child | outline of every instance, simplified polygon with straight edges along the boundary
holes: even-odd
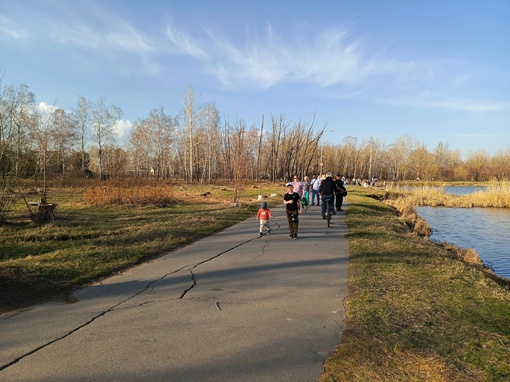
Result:
[[[266,202],[262,202],[261,207],[258,211],[256,217],[256,219],[260,220],[259,237],[262,237],[264,228],[264,226],[267,230],[267,234],[270,234],[271,230],[270,228],[269,219],[272,218],[272,214],[268,207]]]
[[[294,192],[292,183],[286,183],[287,191],[284,196],[284,205],[286,205],[286,210],[289,229],[290,234],[289,238],[294,239],[298,239],[297,235],[299,222],[298,215],[303,213],[302,212],[301,198],[298,193]]]

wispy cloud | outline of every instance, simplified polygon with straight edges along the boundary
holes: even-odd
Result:
[[[20,27],[14,22],[8,18],[0,15],[0,40],[6,40],[10,39],[17,40],[27,40],[30,36],[28,32]]]
[[[107,48],[130,53],[142,53],[155,51],[154,41],[135,30],[132,26],[120,19],[115,18],[110,25],[98,28],[79,23],[52,23],[50,26],[50,38],[58,43],[80,47],[102,49]]]
[[[167,39],[171,44],[169,47],[171,51],[176,51],[183,54],[199,58],[203,58],[207,57],[206,52],[195,42],[193,40],[187,33],[174,27],[170,24],[165,27],[164,32]]]
[[[482,101],[477,101],[462,99],[456,100],[445,100],[434,102],[429,102],[425,107],[432,107],[452,111],[475,112],[475,113],[496,112],[510,111],[510,103],[496,102],[487,101],[481,100]]]
[[[115,58],[108,63],[116,66],[118,74],[139,71],[151,76],[161,76],[163,71],[171,65],[171,57],[176,56],[186,57],[195,60],[227,87],[265,89],[281,84],[303,84],[322,89],[331,96],[365,100],[372,102],[458,112],[492,112],[509,111],[510,103],[484,100],[456,98],[445,89],[462,89],[472,80],[472,70],[458,70],[460,63],[446,62],[416,62],[412,60],[399,60],[369,49],[362,41],[353,37],[349,29],[337,27],[325,28],[313,31],[303,28],[285,33],[276,31],[270,23],[260,32],[253,28],[243,36],[238,35],[227,37],[220,31],[211,29],[194,29],[192,33],[174,23],[168,23],[153,34],[141,31],[128,21],[99,9],[93,9],[94,17],[85,22],[74,20],[50,24],[50,37],[54,42],[100,54],[94,57],[91,53],[87,59],[100,59],[106,54]],[[13,38],[27,38],[28,34],[0,15],[0,37],[2,31]],[[125,54],[136,56],[140,59],[134,64],[125,58]]]
[[[386,103],[399,106],[410,106],[418,108],[429,108],[438,109],[451,112],[466,112],[475,113],[498,112],[510,112],[510,103],[505,102],[482,100],[458,99],[437,97],[435,98],[429,96],[425,97],[411,97],[403,99],[390,99],[383,101]]]
[[[272,26],[268,26],[265,37],[261,39],[253,39],[243,47],[237,46],[231,41],[209,32],[210,36],[219,52],[215,58],[216,74],[225,85],[234,85],[240,83],[256,87],[268,88],[284,81],[306,82],[325,87],[336,85],[351,85],[358,84],[372,76],[391,73],[395,74],[407,71],[412,67],[413,63],[397,62],[393,60],[380,60],[376,58],[367,58],[358,42],[349,40],[348,31],[337,28],[330,28],[314,35],[309,34],[299,37],[292,41],[286,41],[275,33]]]

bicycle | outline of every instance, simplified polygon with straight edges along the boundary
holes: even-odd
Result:
[[[323,201],[324,204],[325,202],[325,212],[327,223],[328,229],[330,226],[332,212],[332,208],[331,201],[329,198]]]

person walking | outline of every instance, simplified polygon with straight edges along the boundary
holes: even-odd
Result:
[[[315,205],[315,199],[317,199],[317,205],[320,206],[320,201],[319,190],[321,182],[321,180],[316,176],[318,175],[314,174],[311,181],[310,180],[312,195],[312,201],[311,205]]]
[[[271,233],[270,222],[271,217],[272,219],[272,213],[268,207],[266,202],[262,202],[260,208],[257,213],[256,217],[259,221],[259,237],[262,237],[264,233],[264,227],[267,231],[267,235]]]
[[[336,211],[343,211],[342,208],[343,200],[346,189],[344,185],[344,182],[340,174],[335,175],[335,184],[340,189],[336,191],[335,198],[335,203]]]
[[[325,201],[328,200],[330,201],[330,211],[327,212],[335,214],[334,207],[334,199],[336,191],[340,191],[336,184],[332,178],[332,172],[327,172],[325,179],[321,183],[319,190],[322,200],[322,215],[323,219],[326,219],[326,205]]]
[[[302,205],[305,209],[309,206],[310,202],[310,191],[311,187],[310,180],[308,176],[305,176],[302,183],[304,191],[302,198]]]
[[[289,238],[294,239],[298,239],[298,232],[299,220],[298,215],[302,213],[302,207],[300,197],[298,193],[294,192],[294,185],[290,182],[286,184],[287,191],[284,196],[284,201],[283,203],[286,207],[286,212],[289,230],[290,235]]]
[[[305,189],[304,191],[303,183],[300,181],[298,176],[296,174],[293,178],[293,186],[294,192],[298,193],[298,194],[302,199]]]

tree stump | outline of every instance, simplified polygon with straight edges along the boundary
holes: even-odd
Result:
[[[39,202],[33,202],[29,203],[30,205],[37,206],[37,211],[34,215],[33,213],[32,216],[33,221],[37,223],[52,222],[55,220],[54,211],[58,204],[52,203],[46,203],[43,199]]]

